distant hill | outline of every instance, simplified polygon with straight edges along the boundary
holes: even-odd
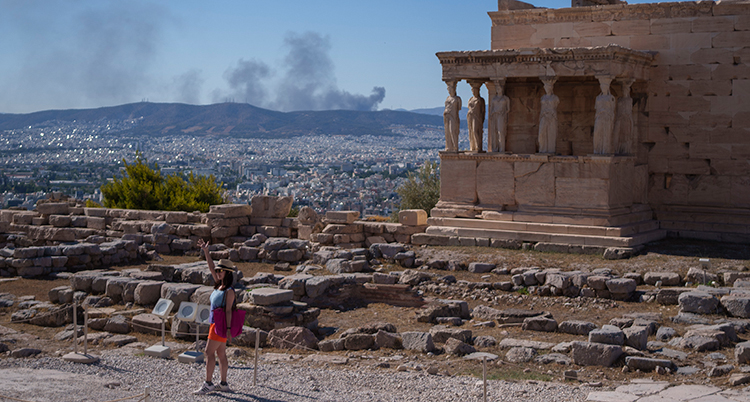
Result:
[[[52,120],[67,121],[85,121],[141,119],[140,124],[122,133],[155,136],[180,134],[201,135],[223,135],[235,137],[274,138],[286,138],[296,136],[319,134],[342,135],[393,135],[389,127],[393,125],[415,126],[420,125],[442,126],[442,117],[402,111],[380,111],[370,112],[341,110],[325,111],[278,112],[238,103],[225,103],[209,105],[192,105],[173,103],[158,103],[143,102],[95,109],[51,110],[25,114],[0,114],[0,130],[17,129],[35,125]]]
[[[410,112],[415,113],[421,114],[430,115],[442,116],[445,109],[444,107],[437,107],[433,108],[426,108],[410,110]],[[461,121],[465,121],[468,110],[468,107],[463,107],[459,112],[459,117]]]

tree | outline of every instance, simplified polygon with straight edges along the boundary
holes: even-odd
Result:
[[[409,173],[407,181],[396,190],[401,197],[400,209],[423,209],[429,213],[431,209],[435,207],[440,197],[440,177],[436,162],[426,161],[418,171]]]
[[[177,174],[163,176],[156,163],[151,167],[147,164],[147,160],[138,152],[134,163],[129,164],[123,159],[125,169],[121,178],[116,177],[110,182],[101,187],[104,198],[104,206],[108,208],[118,208],[148,210],[193,211],[207,212],[210,205],[222,204],[224,191],[221,183],[216,183],[214,176],[195,176],[192,172],[187,176],[187,180]]]

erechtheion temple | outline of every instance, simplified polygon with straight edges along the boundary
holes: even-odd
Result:
[[[441,198],[433,213],[426,233],[436,239],[448,237],[544,242],[583,246],[628,247],[669,236],[739,242],[750,242],[750,1],[584,5],[561,9],[542,9],[511,0],[499,0],[499,11],[488,13],[491,20],[491,50],[438,52],[448,93],[445,112],[446,148],[441,154]],[[458,150],[458,109],[462,103],[455,90],[457,85],[470,85],[474,95],[465,103],[468,107],[469,150]],[[489,91],[485,101],[478,93],[482,85]]]

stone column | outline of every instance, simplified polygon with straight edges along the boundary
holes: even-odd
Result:
[[[554,87],[557,77],[551,76],[540,77],[544,85],[545,93],[541,98],[541,102],[538,137],[538,153],[549,153],[554,154],[556,150],[556,140],[558,128],[557,108],[559,104],[559,99],[554,93]]]
[[[494,79],[492,85],[488,85],[488,89],[493,88],[489,91],[491,95],[490,102],[490,119],[488,123],[488,151],[493,152],[506,152],[507,124],[510,102],[508,97],[504,93],[505,79]]]
[[[461,110],[462,106],[461,98],[456,95],[456,89],[457,81],[453,80],[446,81],[449,94],[445,102],[444,117],[444,126],[446,142],[446,146],[445,151],[452,152],[458,152],[460,126],[459,111]]]
[[[593,138],[593,148],[594,154],[614,154],[615,150],[615,145],[613,137],[614,129],[615,113],[616,101],[614,96],[610,94],[610,85],[613,78],[609,76],[597,76],[601,90],[601,94],[597,96],[595,105],[596,109]]]
[[[480,89],[483,84],[483,81],[475,80],[470,80],[469,83],[471,86],[473,95],[468,104],[467,123],[469,133],[470,147],[470,152],[482,152],[483,140],[483,128],[486,108],[484,99],[480,97]]]
[[[621,84],[622,92],[621,96],[617,99],[615,124],[614,129],[614,136],[613,140],[615,148],[615,152],[623,154],[632,154],[635,134],[633,116],[633,100],[630,96],[630,90],[632,85],[635,80],[632,78],[617,79]]]

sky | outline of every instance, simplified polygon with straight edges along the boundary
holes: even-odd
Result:
[[[203,0],[43,0],[0,0],[0,113],[26,113],[43,110],[92,108],[144,101],[207,104],[230,101],[281,111],[342,109],[365,110],[434,108],[442,105],[447,94],[436,52],[444,51],[489,49],[491,21],[486,12],[497,11],[497,0],[382,0],[378,1],[336,0],[229,0],[210,2]],[[569,0],[535,0],[532,5],[553,8],[569,7]],[[468,100],[471,96],[469,85],[459,85],[459,96]]]

